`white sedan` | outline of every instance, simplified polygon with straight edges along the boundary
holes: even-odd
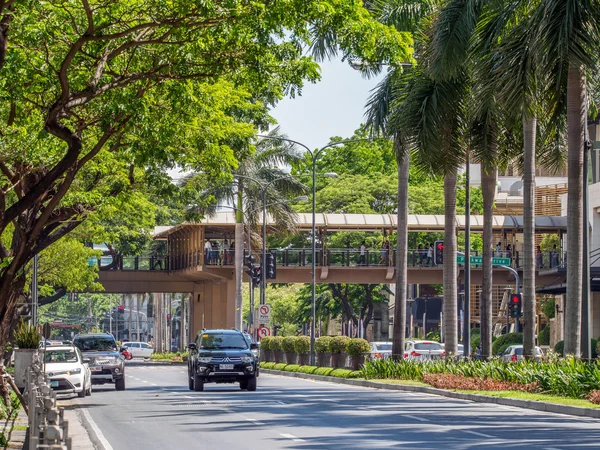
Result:
[[[133,358],[146,358],[144,359],[150,358],[154,351],[153,347],[147,343],[143,342],[126,342],[121,344],[128,349],[131,354]]]
[[[79,397],[84,397],[92,393],[91,373],[88,364],[89,360],[83,358],[79,349],[73,346],[52,346],[45,349],[45,373],[49,376],[50,387],[60,395],[75,394]]]
[[[445,351],[442,345],[438,341],[416,340],[408,340],[405,344],[405,352],[404,357],[410,359],[424,360],[445,357]]]

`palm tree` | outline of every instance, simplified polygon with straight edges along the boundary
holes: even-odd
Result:
[[[235,328],[242,329],[242,292],[244,240],[244,226],[246,226],[248,239],[258,239],[259,233],[253,234],[260,224],[264,189],[268,185],[266,196],[268,214],[274,219],[277,229],[284,231],[294,231],[297,216],[293,209],[286,201],[306,191],[306,186],[285,172],[283,168],[299,162],[303,158],[293,144],[283,140],[287,137],[281,133],[277,126],[263,138],[257,138],[253,152],[247,148],[241,149],[238,168],[232,175],[235,180],[234,184],[228,183],[220,186],[207,188],[200,194],[200,198],[212,197],[215,201],[202,212],[209,216],[216,213],[219,205],[233,205],[236,211],[235,244],[236,301]],[[202,175],[194,174],[183,180],[185,184]]]

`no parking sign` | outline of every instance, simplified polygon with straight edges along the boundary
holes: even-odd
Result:
[[[258,309],[258,323],[261,324],[269,324],[270,322],[270,318],[271,310],[270,305],[263,304],[265,305],[260,305]]]

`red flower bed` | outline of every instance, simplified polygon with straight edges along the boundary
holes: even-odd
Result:
[[[480,390],[495,391],[516,390],[528,392],[537,392],[539,388],[537,383],[525,384],[497,380],[489,378],[471,378],[460,375],[437,373],[427,373],[423,375],[422,381],[434,387],[442,389],[461,390]],[[598,397],[600,401],[600,391],[595,391],[599,393]]]
[[[592,390],[586,395],[586,399],[593,403],[598,404],[600,404],[600,390]]]

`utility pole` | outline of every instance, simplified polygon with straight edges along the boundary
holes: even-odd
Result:
[[[32,322],[34,326],[38,326],[38,256],[37,253],[34,257],[33,262],[32,288],[32,309],[31,307],[32,315]]]

